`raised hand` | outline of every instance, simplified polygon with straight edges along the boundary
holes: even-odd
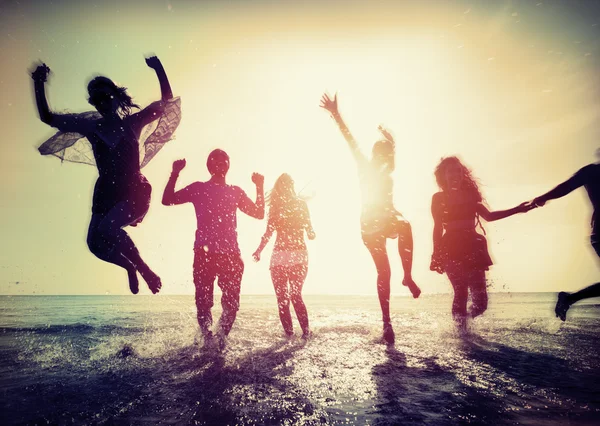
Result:
[[[186,161],[185,159],[182,159],[174,161],[173,166],[173,172],[176,173],[180,172],[186,165]]]
[[[379,125],[377,129],[381,132],[385,139],[391,141],[389,142],[394,142],[394,139],[390,132],[381,125]]]
[[[159,59],[155,56],[152,56],[145,59],[147,66],[155,70],[161,67],[162,67],[162,65]]]
[[[258,187],[262,187],[264,184],[264,176],[258,173],[253,173],[252,176],[252,182]]]
[[[334,96],[333,100],[329,97],[327,93],[325,93],[322,97],[320,107],[321,107],[328,111],[332,114],[334,114],[338,112],[337,98],[337,92]]]
[[[49,67],[44,63],[43,63],[39,65],[38,65],[35,70],[31,73],[31,76],[34,81],[46,82],[47,78],[51,71]]]

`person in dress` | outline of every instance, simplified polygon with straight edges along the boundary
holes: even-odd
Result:
[[[454,298],[452,306],[452,316],[461,330],[466,330],[467,319],[476,317],[484,313],[488,306],[486,272],[492,264],[488,250],[486,237],[476,231],[481,218],[489,222],[506,218],[518,213],[523,213],[533,208],[526,202],[512,209],[492,212],[486,207],[477,182],[470,171],[457,156],[443,158],[435,169],[435,177],[440,190],[432,198],[431,210],[434,222],[433,239],[433,252],[431,260],[430,269],[441,274],[446,273],[454,290]],[[467,312],[467,304],[469,292],[472,300],[471,308]]]
[[[128,273],[130,291],[135,294],[139,291],[137,272],[143,277],[152,293],[157,293],[162,285],[159,277],[144,261],[134,243],[123,228],[140,224],[149,209],[151,186],[140,170],[172,136],[180,121],[180,103],[178,98],[174,99],[168,78],[158,57],[148,57],[145,63],[156,72],[160,85],[162,98],[136,113],[133,108],[138,108],[124,87],[120,87],[107,77],[99,76],[91,80],[88,85],[89,102],[97,111],[78,114],[59,114],[50,110],[45,92],[45,86],[50,70],[45,64],[39,65],[32,74],[37,106],[41,120],[60,131],[38,148],[42,155],[55,155],[62,160],[95,165],[99,175],[94,188],[91,219],[87,239],[88,248],[98,258],[121,267]],[[144,156],[140,156],[140,144],[144,151]],[[153,127],[148,136],[147,127]]]
[[[329,112],[335,120],[348,144],[357,164],[362,198],[361,227],[362,239],[373,259],[377,272],[377,286],[383,321],[383,339],[388,343],[394,343],[395,337],[390,316],[390,289],[391,271],[386,246],[386,240],[398,238],[398,251],[402,262],[404,273],[403,285],[409,288],[414,298],[418,298],[421,291],[412,278],[413,244],[412,230],[408,221],[395,209],[393,199],[393,180],[391,174],[395,168],[395,141],[389,132],[380,126],[383,138],[374,144],[370,161],[359,149],[358,145],[342,118],[338,109],[337,95],[332,99],[324,93],[320,106]]]
[[[277,235],[270,263],[270,272],[277,299],[279,315],[285,334],[289,336],[293,336],[293,327],[290,309],[290,301],[294,308],[303,333],[303,338],[308,338],[310,334],[308,314],[302,295],[302,290],[308,271],[308,253],[304,237],[305,232],[309,240],[313,240],[316,236],[311,223],[307,202],[299,198],[294,189],[294,182],[290,175],[284,173],[277,179],[269,196],[270,205],[266,230],[257,249],[252,256],[258,263],[262,252],[272,236],[276,231]]]

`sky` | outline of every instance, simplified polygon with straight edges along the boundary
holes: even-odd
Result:
[[[192,205],[165,207],[159,202],[174,160],[186,157],[187,166],[180,175],[179,186],[210,178],[205,166],[207,154],[216,147],[226,150],[232,159],[228,180],[253,196],[252,172],[264,173],[267,190],[283,171],[293,175],[297,188],[314,195],[309,204],[317,239],[308,243],[310,263],[304,294],[376,294],[374,265],[360,238],[360,198],[355,163],[334,121],[318,106],[321,93],[338,94],[340,112],[366,154],[378,138],[377,125],[385,124],[397,138],[394,204],[412,224],[415,243],[414,278],[425,294],[451,292],[447,278],[429,271],[432,242],[431,196],[438,190],[432,172],[442,156],[459,155],[480,181],[490,209],[507,209],[547,191],[596,158],[600,128],[600,6],[592,2],[543,1],[453,2],[313,1],[154,1],[0,1],[0,118],[4,132],[0,146],[0,294],[128,294],[126,272],[96,258],[87,250],[86,241],[96,169],[87,165],[61,163],[56,157],[41,157],[35,148],[55,132],[38,119],[29,71],[40,59],[53,69],[47,89],[50,106],[56,111],[88,111],[86,84],[94,75],[106,75],[125,87],[142,107],[161,97],[155,74],[145,65],[144,55],[156,54],[163,63],[175,94],[182,99],[182,120],[174,139],[142,170],[154,188],[151,207],[142,225],[128,230],[147,263],[162,277],[163,294],[193,294],[192,265],[195,217]],[[589,244],[591,209],[583,188],[566,197],[523,215],[484,225],[494,264],[488,274],[491,291],[573,291],[598,280],[598,261]],[[268,267],[272,242],[258,264],[251,259],[267,223],[238,215],[239,240],[245,265],[242,294],[273,294]],[[408,295],[394,241],[389,241],[393,295]]]

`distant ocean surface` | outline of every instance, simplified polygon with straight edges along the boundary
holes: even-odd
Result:
[[[274,296],[243,296],[240,310],[225,352],[202,349],[193,344],[197,326],[193,296],[0,296],[0,424],[148,424],[255,425],[330,424],[388,425],[519,424],[523,425],[600,424],[600,299],[592,299],[571,308],[566,324],[554,317],[555,293],[491,293],[489,311],[474,322],[469,337],[456,335],[450,314],[451,295],[424,296],[417,300],[397,296],[391,302],[397,344],[391,349],[380,343],[381,315],[376,297],[305,296],[314,335],[307,343],[298,337],[285,340],[278,318]],[[218,297],[214,309],[217,319],[220,312]]]

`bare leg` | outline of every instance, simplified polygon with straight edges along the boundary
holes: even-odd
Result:
[[[566,321],[566,314],[571,305],[583,299],[595,297],[600,297],[600,283],[596,283],[589,286],[574,293],[560,292],[558,296],[558,300],[555,309],[556,316],[560,318],[562,321]]]
[[[472,271],[469,275],[469,287],[471,291],[472,301],[470,312],[470,316],[474,318],[484,313],[487,309],[488,303],[487,286],[485,274],[485,271],[481,270],[482,271]]]
[[[412,277],[413,247],[413,239],[411,226],[408,221],[400,221],[398,225],[398,250],[402,262],[404,273],[403,285],[408,287],[414,298],[418,298],[421,292],[420,289],[414,281]]]
[[[201,249],[196,249],[194,255],[193,273],[195,288],[195,299],[197,310],[197,319],[200,329],[205,341],[213,336],[210,329],[212,325],[212,318],[211,309],[213,305],[213,299],[214,283],[216,275],[214,261]]]
[[[87,243],[90,250],[97,258],[121,267],[127,271],[130,290],[133,294],[139,293],[139,284],[137,276],[137,270],[135,266],[126,256],[114,249],[114,244],[110,242],[112,238],[109,236],[109,242],[105,240],[106,235],[99,229],[99,225],[105,217],[94,213],[88,230]]]
[[[391,271],[385,243],[386,241],[385,237],[376,237],[364,242],[369,251],[374,261],[377,271],[377,288],[384,326],[384,340],[389,343],[393,343],[395,339],[390,316],[390,287]]]
[[[303,333],[303,337],[308,337],[310,333],[308,315],[306,307],[302,297],[302,290],[307,274],[307,265],[303,264],[292,266],[290,276],[291,300]]]
[[[468,291],[468,276],[461,268],[454,265],[448,265],[446,268],[446,272],[454,290],[454,296],[452,308],[452,314],[454,319],[461,330],[466,329]]]
[[[290,298],[288,286],[288,276],[289,274],[285,267],[279,266],[271,268],[271,276],[275,291],[278,307],[279,317],[284,330],[285,334],[289,336],[293,335],[293,325],[289,306],[290,302]]]
[[[131,203],[125,202],[121,202],[114,207],[105,215],[94,214],[91,221],[88,236],[88,245],[93,253],[103,260],[122,266],[118,263],[122,257],[126,258],[142,276],[153,293],[157,293],[161,287],[161,283],[160,279],[148,266],[142,259],[134,243],[125,231],[121,228],[128,225],[132,221],[136,219],[134,213],[134,207]],[[128,271],[131,281],[131,274],[129,270]]]

